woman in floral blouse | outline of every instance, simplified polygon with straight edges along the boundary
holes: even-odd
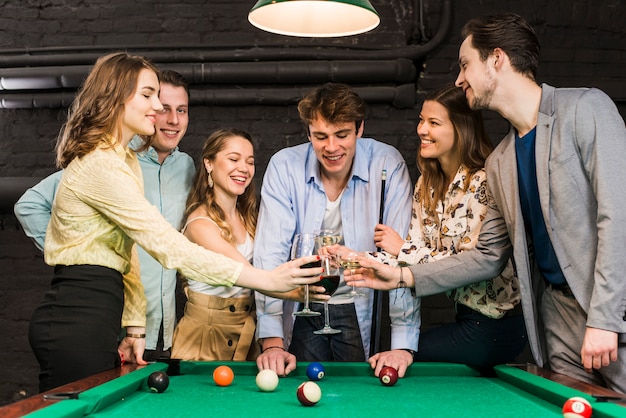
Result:
[[[463,90],[449,85],[427,97],[423,105],[417,130],[421,143],[417,158],[417,164],[421,174],[415,187],[411,226],[406,241],[397,232],[385,225],[376,225],[375,243],[384,251],[370,255],[387,264],[400,265],[435,262],[450,255],[470,249],[476,245],[482,222],[487,211],[485,161],[493,148],[485,132],[481,112],[469,109]],[[511,261],[498,277],[447,291],[447,295],[456,305],[456,322],[429,329],[421,334],[417,353],[399,349],[378,353],[369,359],[377,374],[382,365],[396,367],[402,375],[411,361],[449,362],[462,363],[482,368],[515,360],[526,345],[526,333],[521,310],[519,287]]]

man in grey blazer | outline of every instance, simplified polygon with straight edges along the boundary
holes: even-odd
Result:
[[[537,364],[576,378],[626,393],[626,127],[612,100],[600,90],[587,88],[559,89],[535,81],[539,58],[539,44],[531,26],[515,13],[471,19],[464,27],[459,56],[460,72],[455,84],[463,89],[472,109],[494,109],[511,123],[512,129],[486,161],[489,208],[476,249],[437,262],[403,268],[407,285],[414,287],[417,297],[433,294],[498,275],[512,253],[521,288],[523,308],[530,346]],[[356,285],[384,289],[397,287],[401,270],[363,259],[364,272],[353,276]]]

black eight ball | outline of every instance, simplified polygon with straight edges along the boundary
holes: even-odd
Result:
[[[148,386],[152,392],[162,393],[169,387],[169,377],[165,372],[159,371],[151,373],[148,379]]]

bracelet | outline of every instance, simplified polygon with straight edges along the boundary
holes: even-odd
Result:
[[[407,286],[407,285],[403,278],[403,268],[401,265],[400,270],[400,279],[396,287],[396,290],[400,289],[404,289],[401,295],[399,296],[403,297],[405,293],[404,293]],[[393,303],[395,304],[397,300],[398,296],[398,292],[395,292],[394,300]]]
[[[146,334],[144,333],[142,334],[126,333],[126,337],[135,338],[146,338]]]
[[[406,351],[411,354],[412,357],[415,356],[416,351],[415,353],[415,351],[411,349],[403,348],[404,349],[400,349]]]
[[[407,285],[403,278],[403,267],[400,267],[400,279],[396,288],[398,289],[403,288],[403,289],[407,287]]]
[[[280,346],[272,346],[268,347],[262,350],[262,354],[263,353],[271,349],[275,348],[282,349],[280,350],[285,351],[284,347]]]

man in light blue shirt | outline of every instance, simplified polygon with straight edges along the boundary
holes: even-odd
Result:
[[[254,267],[270,269],[288,260],[294,235],[328,228],[339,230],[347,247],[359,251],[375,251],[374,228],[379,223],[382,171],[386,171],[384,223],[406,235],[410,221],[412,187],[405,160],[395,148],[369,138],[362,138],[366,103],[346,85],[329,83],[306,95],[298,105],[300,116],[306,125],[309,142],[279,151],[270,160],[262,185],[260,210],[255,240]],[[293,317],[296,304],[257,294],[257,336],[262,346],[262,353],[256,361],[260,369],[271,368],[280,375],[286,375],[295,368],[296,361],[363,361],[368,357],[371,336],[373,293],[366,289],[364,297],[346,297],[351,289],[342,282],[330,301],[330,325],[343,331],[333,336],[315,335],[313,331],[323,326],[323,317]],[[392,348],[417,350],[420,320],[418,310],[413,307],[420,302],[405,289],[390,292],[390,307]],[[312,309],[321,311],[321,303],[312,303]]]
[[[187,154],[179,151],[178,146],[186,132],[188,125],[188,109],[189,97],[187,83],[181,75],[173,71],[164,70],[160,75],[160,91],[159,98],[163,106],[163,111],[157,113],[156,130],[149,146],[145,146],[144,141],[136,136],[129,146],[135,150],[142,169],[145,196],[175,228],[180,229],[187,198],[195,171],[193,159]],[[147,300],[146,325],[146,348],[143,359],[150,361],[169,356],[176,319],[175,296],[177,271],[164,268],[140,247],[138,247],[142,281]],[[27,190],[15,205],[14,211],[27,236],[31,238],[39,249],[43,250],[46,229],[50,218],[50,213],[56,190],[62,175],[62,170],[49,176],[33,187]]]

